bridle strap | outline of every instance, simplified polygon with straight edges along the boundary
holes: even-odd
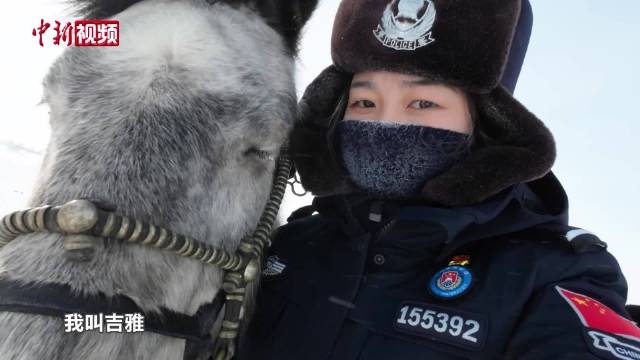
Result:
[[[101,314],[105,315],[116,314],[120,315],[137,313],[143,315],[144,321],[144,330],[162,335],[184,339],[188,341],[199,342],[207,338],[210,325],[206,323],[207,318],[218,314],[223,304],[223,296],[218,296],[213,302],[204,305],[192,316],[172,311],[163,307],[159,313],[151,313],[145,312],[132,300],[128,297],[123,295],[107,296],[101,293],[95,294],[82,294],[75,291],[68,285],[53,283],[22,283],[12,280],[0,279],[0,311],[14,312],[63,318],[68,314],[96,315]]]
[[[258,278],[261,273],[264,250],[271,246],[271,233],[276,220],[280,205],[284,196],[293,165],[287,147],[281,154],[276,171],[272,190],[260,220],[252,236],[242,240],[237,252],[243,257],[248,257],[256,267],[255,273],[247,267],[243,270],[227,271],[224,278],[223,287],[226,294],[225,314],[216,344],[214,360],[231,360],[235,354],[237,338],[245,315],[244,304],[247,284]]]

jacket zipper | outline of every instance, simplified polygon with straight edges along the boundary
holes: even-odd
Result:
[[[390,231],[397,221],[395,218],[391,218],[393,219],[388,220],[382,227],[375,235],[373,239],[372,244],[376,243],[378,241]]]

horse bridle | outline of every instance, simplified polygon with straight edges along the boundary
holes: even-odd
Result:
[[[63,246],[70,253],[81,254],[95,245],[95,237],[112,238],[128,244],[139,244],[151,248],[163,250],[210,265],[218,266],[225,271],[222,289],[225,294],[224,304],[225,308],[223,321],[215,343],[214,355],[216,360],[229,360],[235,355],[236,341],[241,324],[244,319],[244,304],[247,285],[259,278],[264,250],[271,245],[271,234],[290,176],[292,164],[287,147],[283,147],[277,163],[272,190],[269,198],[256,228],[252,234],[242,239],[235,253],[230,253],[225,250],[151,224],[145,223],[101,209],[94,202],[87,200],[73,200],[61,206],[44,206],[17,211],[5,216],[0,223],[0,250],[6,245],[20,235],[38,232],[49,232],[63,235]]]

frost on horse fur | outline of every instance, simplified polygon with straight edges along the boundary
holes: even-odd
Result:
[[[234,251],[241,238],[253,230],[269,194],[276,157],[293,124],[295,114],[294,57],[299,31],[314,9],[317,1],[225,1],[141,1],[80,1],[83,18],[106,18],[120,20],[120,47],[70,47],[55,61],[44,81],[44,100],[50,107],[51,138],[29,206],[59,205],[76,198],[94,199],[122,214]],[[222,274],[219,269],[157,251],[101,239],[94,257],[88,262],[72,261],[65,256],[60,236],[45,233],[21,236],[0,251],[0,276],[22,282],[67,284],[80,293],[125,294],[147,313],[163,308],[192,315],[199,306],[212,300],[220,287]],[[0,314],[0,359],[181,359],[185,341],[150,333],[130,334],[88,332],[64,334],[63,319],[35,315],[4,312]]]

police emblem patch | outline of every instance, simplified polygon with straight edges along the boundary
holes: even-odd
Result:
[[[269,256],[266,261],[265,267],[263,268],[262,275],[268,277],[279,275],[286,269],[286,265],[278,256],[274,255],[275,256]]]
[[[430,282],[429,288],[432,294],[439,297],[448,299],[458,297],[467,291],[471,285],[472,281],[472,275],[470,270],[464,267],[455,265],[457,266],[449,266],[437,272],[432,278]]]
[[[413,50],[427,45],[435,41],[431,31],[435,21],[436,11],[434,3],[430,0],[393,0],[386,7],[377,27],[373,32],[376,37],[384,46],[392,48],[396,50]]]

